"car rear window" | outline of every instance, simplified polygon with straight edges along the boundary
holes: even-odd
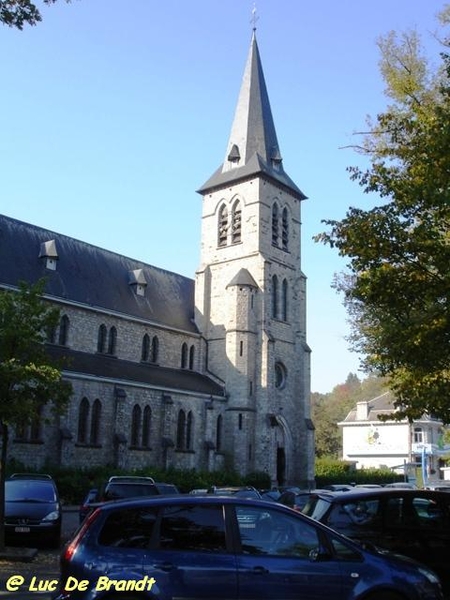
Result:
[[[207,552],[226,552],[225,520],[222,505],[202,505],[197,506],[189,505],[165,506],[161,524],[160,539],[160,548],[170,550],[200,551]]]
[[[139,509],[133,508],[129,509],[118,510],[108,515],[99,534],[98,541],[100,545],[129,548],[149,548],[154,530],[158,510],[155,508],[147,508]]]

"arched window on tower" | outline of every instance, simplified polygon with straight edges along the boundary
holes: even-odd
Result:
[[[83,397],[80,403],[78,417],[78,426],[77,439],[78,443],[84,444],[88,443],[87,442],[89,411],[90,408],[88,399],[85,397]]]
[[[144,334],[142,341],[141,360],[141,361],[146,362],[149,360],[150,346],[150,338],[148,334]]]
[[[279,244],[279,211],[278,204],[275,202],[272,207],[272,245],[274,246],[278,246]]]
[[[176,442],[177,440],[176,446],[178,450],[185,450],[185,444],[186,436],[185,438],[186,416],[184,410],[180,409],[178,414],[177,425],[177,431]]]
[[[151,410],[150,406],[146,405],[143,412],[142,436],[142,448],[150,448],[151,432]]]
[[[157,336],[152,337],[151,356],[151,362],[156,363],[158,362],[159,354],[159,340]]]
[[[117,354],[116,353],[117,331],[116,329],[113,325],[110,329],[109,333],[108,344],[108,354],[113,355]]]
[[[141,420],[142,414],[141,407],[137,404],[135,404],[132,411],[131,432],[131,446],[135,447],[139,446],[140,439],[141,425]]]
[[[98,445],[100,441],[100,432],[101,410],[101,403],[99,399],[96,399],[93,404],[92,409],[91,421],[90,434],[90,444],[94,445]]]
[[[242,226],[242,221],[241,206],[239,201],[237,200],[233,206],[232,213],[232,243],[237,243],[241,242]]]
[[[186,367],[187,369],[188,361],[188,347],[186,343],[184,343],[182,344],[181,355],[181,368],[185,369]]]
[[[193,345],[191,345],[189,351],[189,370],[194,370],[195,362],[195,346]]]
[[[223,430],[222,432],[223,424],[223,420],[222,415],[218,415],[216,423],[216,451],[219,452],[222,450],[222,442]]]
[[[68,341],[68,337],[70,321],[67,315],[63,315],[60,320],[59,329],[59,334],[58,341],[59,345],[63,345],[63,346],[67,345]]]
[[[276,275],[275,274],[272,278],[272,318],[278,318],[278,279]]]
[[[102,353],[104,353],[106,348],[107,329],[105,325],[101,324],[98,331],[98,333],[97,352]]]
[[[286,207],[283,209],[282,216],[282,248],[284,251],[288,251],[289,241],[289,230],[288,211]]]
[[[222,247],[227,245],[228,225],[228,211],[226,206],[222,205],[219,211],[218,226],[218,246]]]
[[[282,317],[281,317],[283,321],[287,321],[288,319],[288,284],[287,279],[283,279],[282,286],[282,306],[281,304]]]
[[[192,411],[189,411],[187,415],[186,426],[186,445],[185,449],[188,450],[192,449],[193,433],[194,424],[194,420]]]

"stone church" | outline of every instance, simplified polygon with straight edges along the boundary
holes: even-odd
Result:
[[[301,269],[301,203],[306,197],[284,170],[254,30],[224,161],[198,191],[203,198],[200,263],[194,280],[63,235],[0,215],[0,287],[15,290],[19,281],[33,282],[46,277],[46,299],[60,308],[60,325],[47,336],[50,356],[64,360],[64,377],[73,384],[73,397],[65,415],[49,419],[49,407],[44,405],[31,426],[11,434],[10,454],[30,467],[52,464],[85,468],[104,464],[131,470],[149,466],[212,470],[230,468],[244,474],[256,471],[267,472],[274,483],[310,485],[314,478],[314,429],[310,415],[310,353],[306,338],[306,279]]]

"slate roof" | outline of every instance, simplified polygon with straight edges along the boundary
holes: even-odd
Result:
[[[380,414],[389,414],[394,412],[392,393],[388,391],[379,396],[367,401],[368,407],[368,415],[366,421],[377,421]],[[355,406],[348,414],[344,421],[345,422],[361,422],[361,420],[357,418],[357,407]]]
[[[276,133],[255,33],[253,32],[250,49],[245,69],[231,132],[224,162],[197,192],[204,194],[214,188],[220,188],[257,175],[274,180],[300,200],[307,198],[284,170]]]
[[[224,397],[224,388],[207,377],[197,372],[183,369],[173,369],[159,366],[148,363],[141,363],[124,360],[103,354],[94,354],[72,350],[67,347],[48,345],[47,350],[51,357],[63,365],[63,371],[116,380],[131,383],[144,384],[168,390],[177,390],[194,393]]]
[[[158,324],[192,333],[198,333],[194,321],[194,280],[77,240],[0,214],[0,285],[17,287],[19,280],[33,283],[43,277],[47,279],[46,294],[52,297],[146,320]],[[56,271],[46,269],[45,258],[39,254],[56,255]],[[136,295],[134,284],[144,284],[145,296]]]
[[[387,391],[381,395],[367,401],[368,408],[367,415],[367,419],[362,420],[357,418],[357,407],[355,406],[341,423],[360,423],[378,421],[380,415],[386,415],[393,414],[396,410],[394,406],[394,397],[391,391]],[[427,415],[423,415],[419,421],[435,421],[436,419]]]

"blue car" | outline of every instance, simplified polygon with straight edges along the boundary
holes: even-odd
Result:
[[[174,495],[111,502],[100,505],[89,515],[62,551],[59,600],[97,600],[121,596],[129,600],[233,599],[308,600],[439,600],[443,598],[439,580],[431,570],[409,559],[365,547],[336,533],[324,525],[286,507],[275,503],[232,496]]]

